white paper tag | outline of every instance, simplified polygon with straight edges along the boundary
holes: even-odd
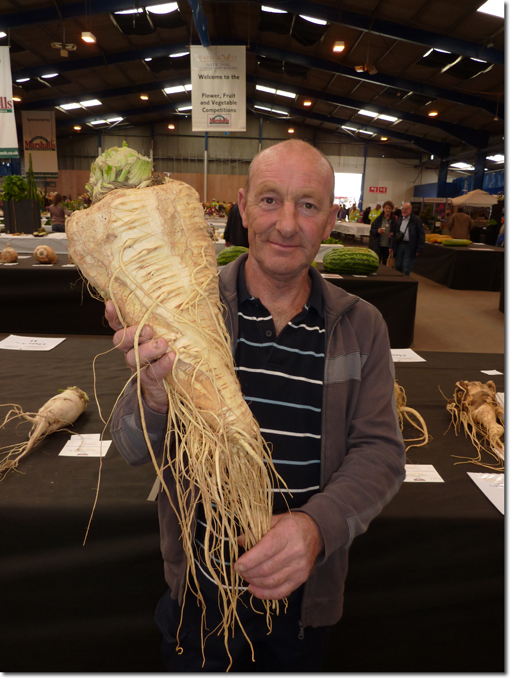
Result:
[[[18,265],[18,262],[13,262],[7,263],[7,262],[5,263],[0,263],[3,264],[5,266],[11,266]]]
[[[404,482],[430,482],[443,483],[444,481],[432,465],[422,465],[408,464],[405,466],[406,472],[406,477]]]
[[[0,342],[0,349],[9,350],[50,351],[51,350],[67,339],[63,338],[48,338],[26,337],[11,335],[1,341]]]
[[[103,457],[105,456],[112,442],[111,440],[100,440],[98,435],[89,437],[87,436],[72,436],[63,448],[59,454],[59,456],[70,456],[94,458]]]
[[[502,514],[504,514],[504,474],[468,472],[468,475],[479,488]]]
[[[483,373],[491,376],[496,375],[503,375],[503,372],[501,372],[497,370],[481,370],[481,373]]]
[[[391,349],[392,358],[394,362],[425,362],[426,360],[421,357],[411,349],[408,348],[404,349]]]

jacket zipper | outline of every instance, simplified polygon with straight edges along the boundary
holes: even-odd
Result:
[[[298,639],[300,640],[304,640],[305,636],[304,635],[304,626],[301,620],[300,619],[298,623],[299,625],[299,630]]]

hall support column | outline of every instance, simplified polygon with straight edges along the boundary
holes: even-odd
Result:
[[[486,158],[486,152],[480,151],[476,154],[474,166],[473,182],[472,189],[474,190],[479,189],[483,189],[484,179],[484,173]]]
[[[440,162],[438,174],[437,190],[436,197],[447,197],[447,186],[446,188],[449,163],[449,160],[444,159]]]

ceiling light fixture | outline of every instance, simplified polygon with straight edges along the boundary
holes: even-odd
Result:
[[[295,132],[294,128],[289,128],[287,132],[290,134],[293,134]]]
[[[149,99],[148,95],[144,94],[141,94],[140,97],[141,100],[147,101]]]
[[[92,44],[96,43],[96,38],[93,33],[92,33],[88,31],[83,31],[81,34],[81,38],[85,43]]]
[[[12,100],[16,102],[20,102],[22,101],[20,97],[15,96],[11,99],[14,99]]]
[[[312,106],[312,101],[308,100],[307,100],[303,102],[303,104],[305,107],[309,107]]]
[[[373,75],[377,73],[378,72],[374,65],[373,65],[369,63],[366,63],[362,65],[358,65],[354,67],[356,72],[362,73],[363,72],[367,72],[371,75]]]
[[[381,141],[387,141],[388,139],[388,137],[383,137],[385,136],[381,137]]]
[[[79,131],[81,130],[81,126],[79,125],[75,125],[73,128],[74,130]]]
[[[336,53],[341,53],[345,48],[345,42],[343,41],[335,41],[332,50]]]
[[[175,129],[175,125],[174,124],[170,124],[167,126],[169,130],[173,130]]]
[[[439,114],[438,113],[437,111],[432,111],[428,113],[428,116],[431,117],[435,117]]]
[[[81,106],[86,107],[97,106],[103,104],[97,99],[93,99],[91,100],[87,100],[79,102]]]

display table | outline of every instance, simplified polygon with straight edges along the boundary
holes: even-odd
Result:
[[[43,244],[52,247],[55,252],[59,255],[68,255],[68,245],[66,233],[61,232],[49,232],[48,236],[44,237],[35,237],[31,235],[19,236],[15,236],[2,234],[0,237],[0,251],[4,249],[9,244],[19,254],[24,254],[33,253],[34,249]]]
[[[426,243],[422,251],[415,261],[413,272],[453,289],[464,290],[477,290],[500,291],[504,270],[504,248],[479,244],[475,244],[465,247],[445,247],[440,244],[434,244]]]
[[[34,257],[20,258],[17,265],[0,265],[0,308],[3,313],[0,317],[0,332],[10,333],[113,334],[103,317],[105,308],[102,302],[92,298],[76,267],[70,267],[66,256],[60,255],[57,263],[52,266],[39,266]],[[411,345],[413,337],[418,282],[389,268],[381,266],[377,274],[362,279],[350,275],[328,279],[337,285],[373,304],[382,312],[388,327],[391,343],[393,348],[405,348]]]
[[[433,464],[445,483],[406,483],[365,534],[356,539],[351,550],[344,618],[333,628],[326,672],[503,672],[504,519],[466,474],[483,471],[473,464],[454,465],[453,454],[474,454],[470,441],[447,430],[450,420],[439,387],[449,396],[457,379],[486,379],[481,369],[505,370],[503,355],[420,353],[428,362],[416,364],[396,364],[397,378],[406,391],[409,405],[421,411],[433,440],[427,447],[408,451],[410,462]],[[156,502],[146,501],[156,476],[151,465],[130,468],[112,445],[103,461],[98,503],[85,547],[83,541],[93,506],[98,479],[99,460],[57,456],[70,434],[55,432],[21,462],[19,470],[0,482],[0,502],[2,602],[0,617],[3,672],[130,673],[165,672],[160,659],[160,634],[153,622],[154,605],[165,589],[159,543]],[[27,411],[35,411],[60,388],[78,384],[92,399],[73,429],[80,433],[99,433],[103,427],[94,401],[93,360],[96,356],[97,395],[105,418],[130,374],[119,351],[99,356],[113,346],[105,337],[70,337],[55,349],[44,353],[1,350],[0,404],[18,402]],[[20,442],[27,430],[10,425],[0,432],[1,445]],[[503,376],[495,376],[499,389],[503,389]]]
[[[356,236],[361,238],[364,236],[369,236],[370,232],[371,225],[369,224],[357,223],[341,221],[336,221],[335,225],[331,233],[336,232],[342,235],[350,235],[354,237]]]

